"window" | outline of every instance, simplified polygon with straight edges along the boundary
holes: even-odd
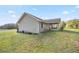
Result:
[[[53,24],[53,29],[57,29],[57,24]]]
[[[41,28],[43,28],[43,23],[41,23]]]

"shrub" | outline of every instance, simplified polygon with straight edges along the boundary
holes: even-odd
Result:
[[[66,24],[63,20],[62,22],[60,22],[59,26],[59,30],[63,30],[65,28]]]

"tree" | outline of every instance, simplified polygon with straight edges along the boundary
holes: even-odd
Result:
[[[69,20],[67,23],[66,27],[69,28],[75,29],[79,28],[79,20],[73,19],[75,20]]]
[[[63,30],[65,28],[66,24],[63,20],[62,22],[60,22],[59,26],[59,30]]]
[[[16,24],[12,23],[8,23],[10,24],[5,24],[1,26],[0,25],[0,29],[16,29],[17,28]]]

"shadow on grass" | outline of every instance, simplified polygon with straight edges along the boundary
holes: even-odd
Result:
[[[68,30],[52,30],[50,31],[38,33],[20,33],[23,34],[34,35],[40,35],[40,34],[42,35],[51,34],[49,33],[56,34],[55,32],[63,32],[72,33],[79,34],[79,32],[72,31]]]
[[[42,33],[42,34],[53,33],[53,31],[55,35],[55,32],[62,32],[70,33],[74,34],[72,33],[77,34],[79,34],[79,32],[67,30],[61,30],[63,31],[59,30],[54,30],[50,31]]]

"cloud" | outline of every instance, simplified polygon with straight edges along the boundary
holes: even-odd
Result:
[[[79,8],[79,5],[78,5],[74,8]]]
[[[67,15],[70,13],[67,11],[63,11],[62,14]]]
[[[36,11],[37,9],[36,8],[32,8],[32,10]]]
[[[16,18],[16,15],[14,14],[12,15],[11,16],[11,17]]]
[[[14,18],[16,18],[16,12],[12,10],[8,10],[9,15]]]
[[[8,10],[9,15],[10,14],[14,14],[16,12],[12,10]]]
[[[75,12],[75,10],[71,10],[71,12]]]
[[[50,19],[47,17],[45,17],[45,19]]]

